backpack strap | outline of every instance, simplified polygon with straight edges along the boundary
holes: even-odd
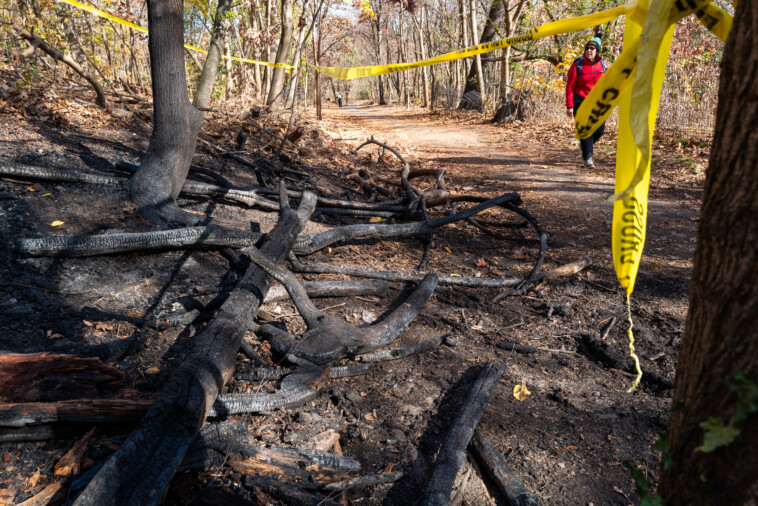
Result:
[[[582,73],[582,63],[584,58],[583,56],[576,59],[575,59],[574,63],[576,67],[577,73],[577,77],[579,77]],[[606,72],[608,67],[607,63],[602,57],[600,60],[602,68],[602,73]]]
[[[576,58],[574,62],[576,67],[577,77],[581,76],[582,70],[582,62],[584,58],[583,56],[578,57],[580,58]]]

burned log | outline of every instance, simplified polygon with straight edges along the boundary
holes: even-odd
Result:
[[[232,376],[235,361],[243,336],[268,289],[265,272],[252,265],[228,299],[206,328],[195,337],[193,349],[183,363],[172,376],[154,404],[143,419],[140,425],[108,460],[76,500],[76,505],[127,504],[142,505],[157,504],[221,389]],[[274,262],[281,262],[286,256],[297,235],[303,228],[315,205],[315,195],[305,192],[297,213],[290,209],[282,185],[280,206],[281,212],[279,221],[262,246],[263,253],[271,256]]]
[[[124,374],[120,369],[106,365],[96,358],[84,358],[71,355],[48,353],[21,354],[17,353],[2,353],[0,357],[0,398],[12,402],[24,402],[53,401],[69,399],[98,397],[100,389],[112,387],[113,382],[124,379]]]
[[[507,463],[504,457],[498,450],[491,446],[478,430],[476,429],[469,445],[470,449],[477,460],[507,499],[507,503],[512,506],[540,506],[541,502],[528,490],[521,480]]]
[[[95,425],[132,426],[139,422],[153,403],[151,400],[99,399],[79,399],[48,403],[17,403],[0,405],[0,442],[38,441],[80,434]]]
[[[242,250],[248,258],[285,286],[294,304],[305,321],[308,329],[298,341],[293,336],[270,325],[262,325],[259,330],[272,344],[277,351],[296,356],[316,364],[326,364],[343,357],[374,350],[391,343],[417,315],[431,296],[437,284],[438,278],[434,273],[427,274],[417,288],[406,301],[383,320],[366,328],[358,328],[340,319],[322,312],[315,307],[308,297],[302,285],[292,273],[274,264],[259,252],[255,247]]]
[[[466,460],[466,449],[469,444],[479,419],[485,410],[492,392],[498,380],[507,369],[506,365],[501,362],[496,363],[490,362],[484,366],[465,403],[460,412],[454,421],[436,459],[434,471],[426,489],[423,504],[428,505],[450,505],[450,496],[456,476]]]

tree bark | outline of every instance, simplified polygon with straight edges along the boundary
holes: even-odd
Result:
[[[195,148],[197,136],[204,122],[201,113],[191,105],[188,96],[184,55],[183,18],[183,0],[149,0],[148,5],[149,45],[153,98],[153,129],[149,146],[139,169],[131,181],[131,195],[140,208],[140,213],[149,220],[156,223],[162,222],[162,217],[173,220],[179,210],[174,202],[184,184]]]
[[[476,26],[472,27],[471,36],[471,44],[481,44],[493,41],[498,37],[498,28],[502,25],[505,18],[507,2],[503,0],[493,0],[482,34],[477,43],[476,36],[477,31]],[[481,94],[480,82],[476,65],[472,65],[468,72],[467,78],[463,94],[478,90]],[[473,21],[476,12],[471,12],[470,16]],[[481,80],[482,88],[484,83]]]
[[[659,491],[668,504],[755,504],[758,494],[758,469],[754,450],[758,444],[758,417],[755,413],[758,373],[758,272],[755,255],[758,250],[758,149],[758,96],[754,88],[758,73],[758,57],[754,51],[758,40],[758,7],[752,2],[739,2],[726,48],[721,77],[714,141],[708,168],[694,263],[689,312],[679,354],[673,407],[668,426],[669,448],[665,455]],[[733,441],[710,452],[696,450],[704,441],[704,430],[700,424],[715,416],[725,425],[741,431]],[[739,396],[734,390],[736,373],[744,375],[751,383],[743,381]]]
[[[481,110],[485,110],[485,88],[484,77],[481,60],[481,55],[474,55],[474,67],[476,74],[476,83],[481,99]],[[475,37],[478,31],[477,27],[476,8],[475,0],[469,0],[470,6],[470,19],[472,36]],[[493,0],[493,8],[495,4],[502,6],[502,0]],[[478,42],[474,38],[474,42],[477,44],[482,42],[481,38]]]
[[[281,32],[279,44],[276,54],[275,63],[286,64],[288,60],[293,31],[293,0],[281,0]],[[285,67],[274,67],[270,90],[266,104],[269,111],[277,102],[281,102],[283,98],[285,71]]]
[[[226,14],[231,8],[232,0],[219,0],[212,28],[210,44],[207,55],[198,84],[198,87],[192,104],[197,108],[207,108],[209,104],[212,91],[224,50],[224,44],[228,27],[226,20]]]

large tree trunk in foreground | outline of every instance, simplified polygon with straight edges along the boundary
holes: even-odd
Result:
[[[224,45],[228,23],[226,20],[226,14],[231,8],[232,0],[219,0],[214,20],[209,50],[206,58],[198,84],[198,87],[193,101],[193,105],[198,108],[204,108],[208,107],[213,87],[224,50]]]
[[[758,132],[758,95],[755,90],[758,77],[758,57],[754,50],[758,43],[758,9],[754,2],[739,2],[722,69],[714,143],[708,169],[695,257],[688,318],[680,350],[672,412],[669,419],[669,464],[662,474],[659,491],[668,505],[729,504],[755,504],[758,499],[758,467],[755,454],[758,443],[758,416],[755,412],[758,398],[758,266],[755,259],[758,248]],[[704,441],[705,430],[699,425],[713,417],[741,432],[732,441],[709,452],[696,450]],[[734,380],[738,373],[748,380]],[[733,389],[740,384],[739,396]]]
[[[174,202],[184,184],[195,148],[196,140],[204,121],[200,112],[192,106],[188,98],[183,43],[183,0],[150,0],[148,4],[149,46],[154,107],[152,135],[148,149],[137,172],[132,179],[131,194],[139,206],[141,214],[151,221],[160,222],[161,216],[168,217],[171,210],[178,210]]]

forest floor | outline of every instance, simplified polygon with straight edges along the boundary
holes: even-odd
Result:
[[[234,418],[256,441],[271,446],[306,446],[321,432],[336,427],[344,454],[360,460],[363,474],[391,469],[405,472],[401,481],[347,494],[353,504],[418,504],[441,444],[483,364],[490,361],[505,361],[508,370],[498,383],[478,427],[543,504],[623,505],[640,503],[630,473],[621,463],[630,460],[654,484],[658,473],[658,453],[652,447],[666,423],[672,391],[645,384],[629,395],[630,375],[606,365],[587,347],[587,338],[608,343],[622,357],[627,353],[625,298],[616,281],[609,248],[615,141],[612,130],[597,145],[595,170],[584,169],[568,124],[520,123],[494,126],[472,112],[428,112],[362,103],[339,108],[327,103],[320,123],[309,109],[302,120],[307,133],[297,146],[286,146],[286,166],[312,175],[310,183],[326,194],[361,196],[361,189],[347,176],[361,172],[398,179],[400,164],[389,151],[380,161],[375,146],[352,151],[370,135],[394,147],[416,168],[443,169],[449,191],[488,197],[518,191],[526,208],[549,233],[544,271],[588,257],[592,265],[571,277],[538,283],[534,292],[494,301],[500,290],[441,286],[397,342],[404,346],[448,333],[461,342],[381,365],[370,375],[337,380],[318,398],[292,411]],[[0,350],[16,353],[60,352],[121,339],[140,331],[150,333],[146,350],[113,363],[122,373],[117,396],[144,399],[156,394],[186,352],[196,329],[208,322],[202,316],[188,328],[148,331],[118,317],[162,318],[188,306],[184,301],[227,289],[234,280],[227,261],[214,251],[174,251],[87,258],[26,258],[13,251],[16,238],[55,234],[91,234],[148,230],[123,188],[3,178],[0,184],[0,229],[4,247],[0,259]],[[632,302],[637,348],[643,370],[673,380],[678,348],[688,307],[688,292],[708,145],[672,139],[656,143],[646,246]],[[149,109],[103,113],[74,101],[59,101],[33,114],[9,98],[0,120],[3,161],[114,174],[118,160],[137,162],[150,140]],[[494,211],[483,220],[511,240],[497,239],[461,222],[435,232],[427,269],[441,274],[493,278],[527,274],[538,253],[531,228],[500,228],[496,222],[516,219]],[[217,113],[211,114],[192,163],[216,171],[238,185],[256,185],[253,171],[221,153],[234,150],[236,133],[247,131],[250,159],[270,154],[256,150],[282,133],[283,123]],[[69,480],[54,475],[53,466],[78,438],[73,437],[48,441],[0,443],[0,503],[15,504],[36,495],[48,484]],[[167,504],[205,504],[215,492],[257,504],[273,503],[258,488],[245,488],[241,470],[229,467],[178,473],[166,499]],[[419,263],[424,246],[416,239],[336,246],[313,255],[319,261],[409,272]],[[383,314],[409,287],[393,282],[389,298],[317,299],[317,306],[354,324],[368,322]],[[506,504],[471,458],[459,476],[454,504]],[[259,222],[262,232],[270,229],[277,216],[203,198],[181,199],[182,207],[230,219]],[[100,427],[88,448],[84,467],[93,466],[117,448],[129,432]],[[297,331],[304,325],[289,300],[264,304],[265,313]],[[0,401],[57,400],[40,386],[9,392],[0,378]],[[502,342],[534,347],[530,354],[503,350]],[[333,217],[308,225],[313,231],[343,222]],[[262,386],[234,381],[229,391],[254,391]],[[90,395],[114,395],[110,385],[89,386]],[[520,402],[512,392],[521,383],[532,393]],[[240,354],[237,373],[249,371],[254,365]],[[93,318],[87,307],[112,314]],[[431,209],[433,217],[447,211]]]

